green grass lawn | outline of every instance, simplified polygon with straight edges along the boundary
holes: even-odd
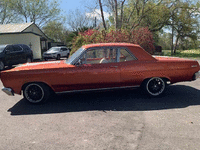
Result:
[[[179,57],[183,57],[192,58],[196,59],[196,58],[200,59],[200,49],[194,49],[190,50],[177,50],[176,54],[175,54],[172,56]],[[171,50],[163,50],[163,55],[166,56],[171,56]]]

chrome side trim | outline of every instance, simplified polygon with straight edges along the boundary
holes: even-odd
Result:
[[[141,86],[138,85],[136,86],[131,86],[117,87],[105,88],[91,89],[78,90],[66,91],[60,92],[56,92],[56,94],[68,93],[81,92],[95,91],[109,90],[114,89],[119,89],[132,88],[137,88]]]
[[[199,67],[197,65],[193,65],[191,66],[192,68]]]
[[[10,96],[14,96],[14,93],[12,89],[11,88],[7,88],[3,87],[2,90],[4,92],[8,95]]]

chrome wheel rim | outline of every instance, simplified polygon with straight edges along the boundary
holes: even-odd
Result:
[[[153,95],[154,96],[158,96],[159,95],[164,91],[165,87],[165,83],[161,78],[155,77],[156,78],[151,78],[147,83],[146,88],[149,94]]]
[[[33,103],[38,103],[42,101],[44,97],[44,91],[42,87],[40,85],[36,84],[30,84],[25,88],[25,92],[24,93],[27,100]]]

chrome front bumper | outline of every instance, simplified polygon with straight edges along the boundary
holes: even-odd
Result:
[[[3,87],[2,90],[4,92],[10,96],[14,96],[14,93],[12,89],[11,88],[7,88]]]
[[[200,76],[200,71],[198,72],[196,72],[193,76],[193,80],[195,80],[199,78]]]

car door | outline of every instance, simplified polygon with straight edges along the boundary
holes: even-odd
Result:
[[[143,76],[143,72],[145,69],[145,65],[143,64],[139,61],[137,59],[129,50],[128,48],[124,48],[122,47],[118,49],[119,53],[119,66],[121,74],[120,73],[121,86],[136,86],[140,85],[141,79]]]
[[[66,81],[65,81],[69,90],[77,90],[92,89],[107,88],[118,87],[120,84],[120,70],[119,70],[117,61],[116,56],[116,49],[112,48],[105,48],[99,47],[101,48],[92,48],[86,51],[75,64],[75,66],[72,70],[67,72]],[[102,61],[104,59],[107,61]]]
[[[7,65],[11,65],[15,63],[15,54],[13,48],[13,46],[12,45],[8,45],[5,49],[5,57],[4,58],[6,66]]]
[[[68,53],[67,48],[61,48],[62,53],[62,57],[66,57]]]
[[[26,57],[25,53],[22,48],[21,46],[17,45],[13,45],[13,52],[14,56],[13,56],[15,59],[15,63],[13,64],[17,64],[24,63],[26,59],[25,57]]]

